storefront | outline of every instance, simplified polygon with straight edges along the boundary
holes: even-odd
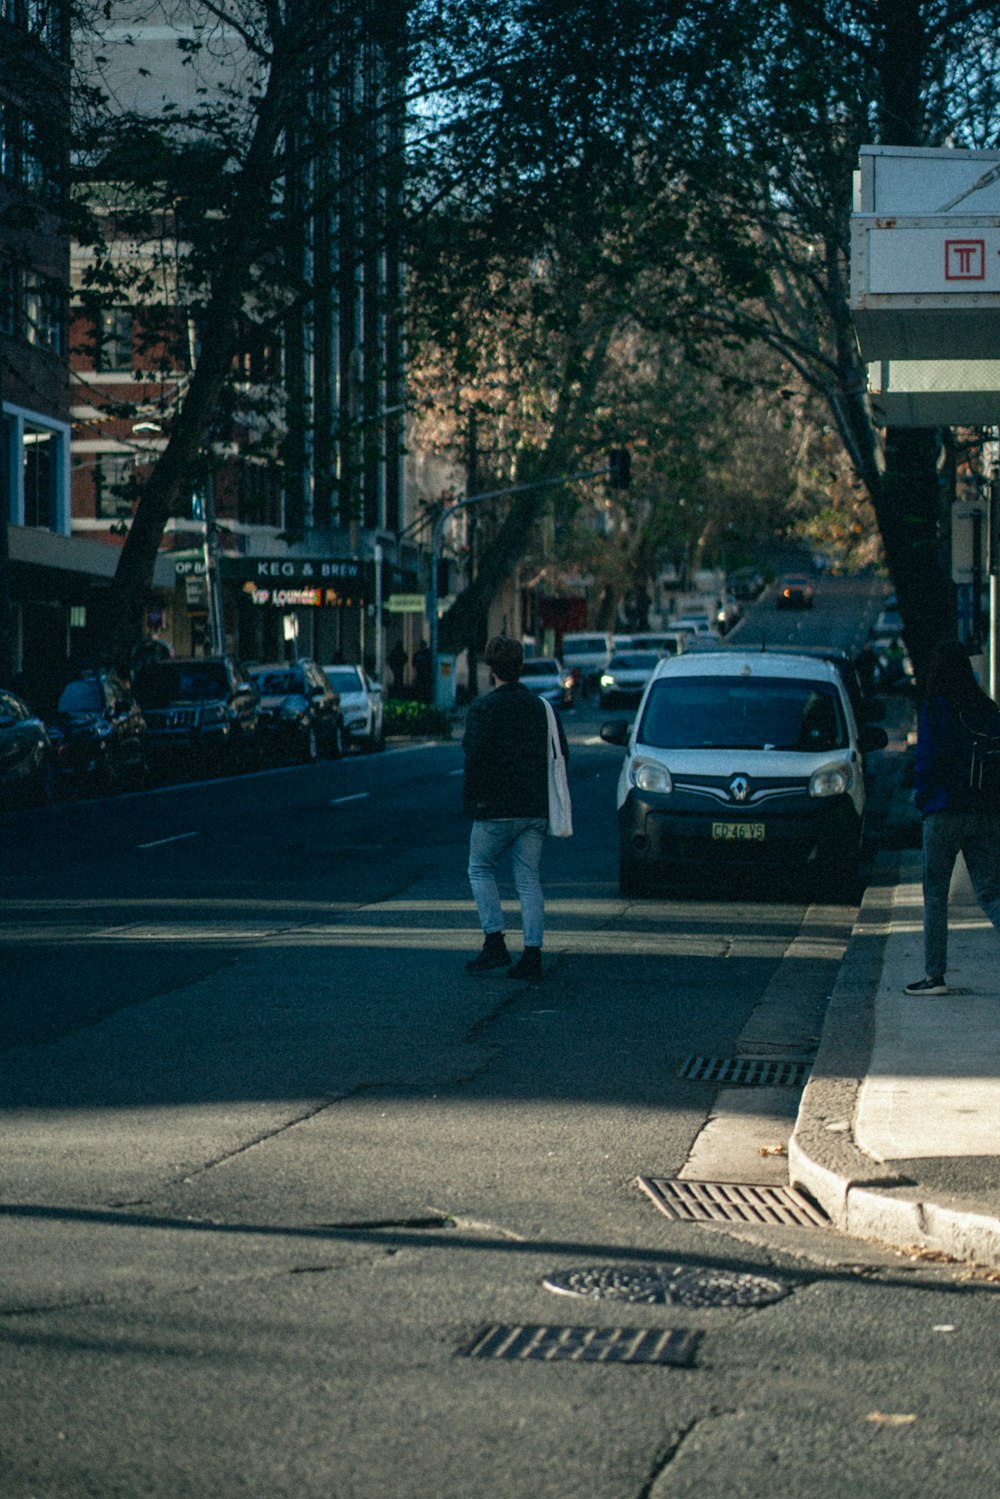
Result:
[[[373,663],[379,653],[376,639],[378,586],[375,562],[356,559],[330,558],[223,556],[220,561],[227,634],[243,659],[263,661],[307,656],[326,664],[338,660]]]

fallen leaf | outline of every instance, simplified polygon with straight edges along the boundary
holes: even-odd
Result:
[[[917,1419],[916,1414],[900,1413],[884,1413],[880,1411],[875,1411],[866,1415],[864,1419],[873,1424],[886,1427],[901,1427],[914,1423]]]
[[[763,1157],[782,1156],[787,1155],[787,1147],[782,1143],[777,1145],[766,1145],[758,1147],[758,1154]]]

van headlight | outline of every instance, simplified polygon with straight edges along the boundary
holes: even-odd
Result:
[[[853,782],[853,775],[850,766],[841,764],[820,769],[812,774],[809,784],[809,796],[814,797],[826,797],[846,794],[851,789]]]
[[[660,765],[648,762],[643,762],[634,767],[631,776],[633,783],[639,790],[661,794],[670,794],[672,790],[672,779],[667,769]]]

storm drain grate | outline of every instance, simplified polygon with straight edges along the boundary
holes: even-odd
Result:
[[[533,1360],[670,1365],[676,1367],[692,1367],[700,1334],[686,1329],[490,1324],[479,1329],[470,1342],[458,1350],[460,1356],[515,1361]]]
[[[703,1268],[692,1269],[681,1265],[631,1265],[587,1267],[551,1273],[542,1280],[545,1288],[555,1293],[595,1299],[651,1304],[669,1304],[690,1307],[751,1307],[767,1305],[788,1295],[788,1286],[777,1280],[744,1272]]]
[[[761,1184],[717,1183],[640,1176],[637,1183],[664,1215],[673,1220],[704,1222],[720,1222],[801,1227],[829,1227],[829,1221],[823,1212],[793,1187]]]
[[[677,1075],[696,1080],[730,1083],[740,1086],[778,1086],[795,1087],[804,1085],[811,1069],[811,1062],[799,1059],[761,1058],[748,1057],[728,1058],[692,1056],[686,1059],[679,1068]]]

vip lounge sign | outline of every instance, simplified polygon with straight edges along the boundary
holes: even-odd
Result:
[[[356,559],[245,557],[221,558],[221,573],[224,580],[242,583],[255,604],[281,608],[298,607],[350,607],[368,602],[375,593],[374,564]]]

